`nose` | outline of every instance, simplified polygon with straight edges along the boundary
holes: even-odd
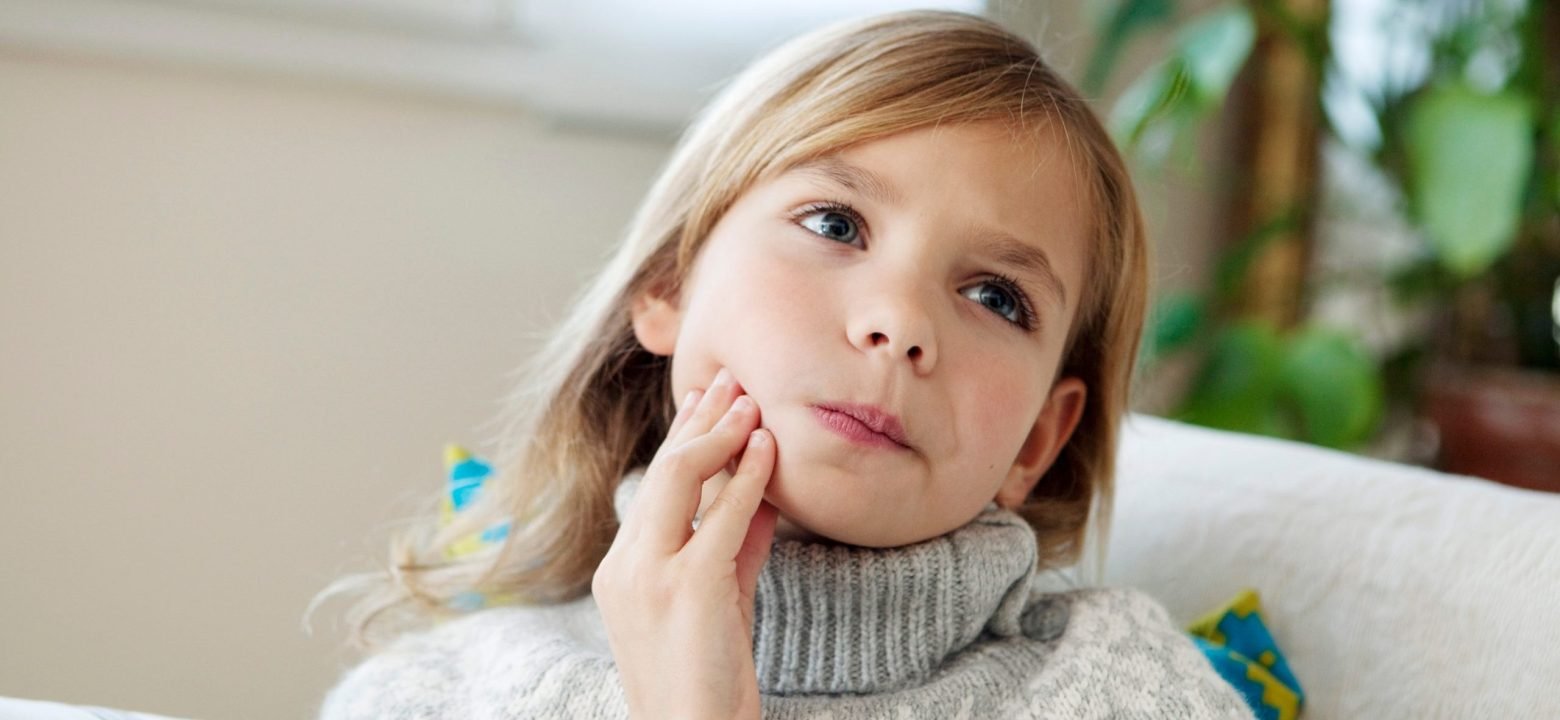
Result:
[[[924,297],[916,294],[925,291],[904,288],[915,288],[917,284],[907,280],[898,283],[901,291],[883,290],[883,285],[866,288],[856,299],[855,305],[859,310],[853,313],[849,333],[852,344],[865,354],[886,353],[890,361],[908,360],[916,374],[928,374],[936,364],[937,350],[934,338],[934,326],[926,308]]]

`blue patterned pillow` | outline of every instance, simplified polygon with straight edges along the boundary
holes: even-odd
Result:
[[[1191,624],[1187,631],[1219,674],[1237,689],[1260,720],[1292,720],[1298,718],[1304,702],[1303,690],[1262,620],[1260,598],[1254,589],[1246,588],[1223,606]]]
[[[489,464],[475,458],[465,447],[449,442],[444,448],[444,462],[447,478],[447,491],[441,502],[440,525],[445,526],[452,522],[456,514],[470,505],[476,498],[481,487],[493,470]],[[468,535],[445,550],[445,559],[454,560],[479,552],[506,539],[511,523],[506,521],[477,534]],[[462,610],[473,610],[492,605],[505,604],[514,598],[506,595],[487,596],[472,590],[456,597],[450,603],[451,607]]]

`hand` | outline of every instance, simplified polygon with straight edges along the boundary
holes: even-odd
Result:
[[[762,500],[776,457],[773,436],[758,427],[759,409],[724,368],[706,393],[690,392],[645,474],[615,540],[593,576],[592,587],[633,718],[680,717],[759,718],[760,708],[752,645],[754,595],[759,572],[768,557],[774,536],[775,508]],[[735,473],[705,510],[696,533],[692,528],[704,481],[721,470],[737,455],[741,456]]]

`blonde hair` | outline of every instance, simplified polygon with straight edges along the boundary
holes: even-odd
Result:
[[[782,44],[743,71],[695,118],[635,215],[621,245],[518,377],[501,415],[494,470],[477,501],[443,529],[430,512],[420,526],[392,541],[388,571],[341,579],[314,599],[355,587],[368,591],[347,616],[353,645],[371,650],[381,644],[369,631],[383,621],[392,636],[404,626],[459,614],[450,601],[468,592],[504,594],[526,604],[554,604],[583,596],[618,527],[612,498],[626,471],[650,462],[671,422],[675,401],[670,395],[670,360],[641,348],[631,327],[630,302],[645,292],[674,298],[707,234],[733,202],[753,183],[808,159],[863,141],[946,122],[1001,121],[1016,132],[1040,132],[1053,121],[1083,179],[1092,219],[1086,282],[1057,375],[1082,378],[1090,392],[1079,426],[1019,512],[1034,528],[1044,568],[1077,563],[1089,528],[1106,538],[1113,492],[1118,429],[1130,395],[1147,295],[1149,251],[1128,171],[1106,132],[1078,92],[1043,63],[1034,45],[984,17],[949,11],[915,10],[835,23]],[[482,553],[452,559],[447,551],[460,539],[513,518],[506,541]]]

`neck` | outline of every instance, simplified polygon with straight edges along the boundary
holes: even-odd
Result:
[[[826,544],[834,544],[833,540],[804,529],[783,516],[778,516],[775,529],[775,542],[801,542],[828,545]]]

